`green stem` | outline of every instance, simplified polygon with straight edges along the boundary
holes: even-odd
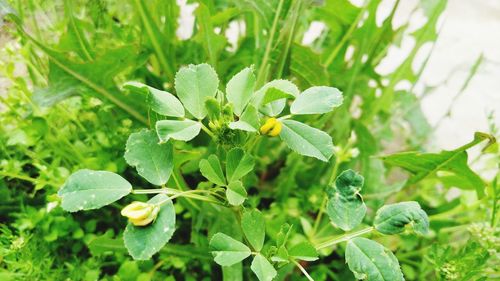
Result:
[[[258,71],[257,81],[257,85],[255,86],[259,87],[262,86],[263,83],[266,78],[264,76],[264,71],[267,66],[267,61],[269,60],[269,56],[271,51],[272,44],[277,27],[277,25],[281,11],[283,6],[284,0],[280,0],[275,15],[271,29],[269,37],[263,59]]]
[[[317,214],[313,228],[313,234],[316,234],[317,231],[322,218],[322,216],[325,210],[328,199],[325,193],[323,193],[323,198],[318,214]],[[330,185],[333,181],[334,180],[341,162],[339,160],[338,162],[338,157],[336,157],[334,166],[332,170],[332,173],[328,181],[328,185]]]
[[[295,264],[304,275],[309,281],[314,281],[314,280],[308,273],[302,265],[296,261],[295,260],[291,260],[291,262]]]
[[[374,229],[374,227],[368,227],[358,231],[350,233],[348,233],[338,237],[326,242],[320,244],[316,246],[316,250],[320,250],[349,240],[358,236],[359,236],[372,232]]]
[[[208,128],[200,121],[199,124],[201,125],[201,129],[206,133],[214,140],[216,140],[216,137],[212,131]]]

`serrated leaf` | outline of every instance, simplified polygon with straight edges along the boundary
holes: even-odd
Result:
[[[271,264],[265,257],[260,254],[257,254],[254,258],[251,265],[251,269],[256,275],[260,281],[271,281],[276,277],[277,273],[275,269]]]
[[[480,177],[473,171],[469,167],[467,163],[468,159],[467,149],[478,144],[487,139],[492,142],[491,136],[483,133],[476,133],[473,141],[463,146],[451,151],[442,151],[438,153],[403,152],[381,157],[386,164],[394,166],[400,167],[410,172],[413,175],[407,180],[407,185],[414,184],[429,176],[435,176],[440,177],[439,172],[444,172],[444,176],[448,181],[452,181],[456,184],[458,188],[467,189],[475,189],[480,198],[484,195],[484,183]]]
[[[226,197],[230,205],[236,206],[240,205],[244,202],[247,197],[247,192],[241,181],[235,181],[230,183],[227,187],[226,192]]]
[[[191,140],[198,135],[201,129],[201,123],[192,120],[186,119],[184,120],[161,120],[156,122],[156,129],[159,139],[163,142],[167,142],[171,138],[176,140],[187,141]]]
[[[294,98],[295,98],[295,96],[291,94],[284,92],[284,91],[274,87],[272,87],[266,90],[263,100],[262,99],[261,105],[265,105],[274,101],[279,100]]]
[[[160,114],[165,116],[178,117],[184,117],[185,113],[184,108],[182,104],[175,96],[170,93],[166,91],[159,90],[139,82],[131,81],[125,83],[124,86],[126,88],[131,88],[146,92],[149,96],[148,97],[148,102],[152,110]]]
[[[259,115],[257,109],[252,105],[248,105],[246,109],[243,113],[238,121],[229,123],[229,128],[233,129],[237,129],[250,132],[255,132],[258,130],[259,126]]]
[[[279,137],[287,144],[289,148],[302,155],[307,156],[314,157],[320,160],[327,162],[333,154],[333,147],[332,138],[326,133],[318,129],[309,126],[300,122],[292,120],[282,120],[282,129]]]
[[[156,253],[162,249],[172,236],[175,230],[175,210],[172,202],[165,194],[158,194],[148,201],[148,203],[153,204],[163,202],[157,217],[155,221],[151,224],[146,226],[135,226],[129,222],[124,232],[123,237],[125,245],[128,250],[130,255],[136,260],[146,260],[151,258]]]
[[[289,256],[290,256],[296,259],[307,261],[314,261],[318,259],[318,254],[316,250],[313,245],[312,246],[309,242],[305,241],[295,245],[291,247],[288,251]]]
[[[265,220],[263,214],[255,209],[250,211],[246,211],[242,216],[241,221],[241,226],[244,234],[250,244],[256,251],[260,251],[263,247],[265,236]]]
[[[403,232],[406,225],[411,225],[414,231],[421,234],[427,233],[429,226],[429,220],[427,214],[423,211],[418,203],[413,201],[402,202],[381,207],[377,212],[374,221],[374,227],[380,232],[384,234],[397,234]]]
[[[205,100],[211,97],[215,97],[218,88],[219,80],[215,71],[209,64],[200,64],[198,65],[191,65],[181,68],[177,73],[175,77],[175,88],[178,96],[186,109],[197,119],[203,119],[207,113],[205,106]]]
[[[239,262],[251,255],[251,250],[247,246],[242,243],[223,233],[216,233],[209,242],[211,250],[214,257],[214,261],[218,264],[222,266],[230,266]]]
[[[226,91],[226,95],[229,102],[233,104],[234,113],[238,116],[242,114],[244,109],[251,99],[254,91],[255,81],[255,76],[251,68],[247,67],[242,70],[230,79],[230,80],[227,84]]]
[[[199,167],[201,172],[203,176],[213,183],[214,183],[221,186],[225,186],[226,184],[225,179],[219,159],[217,156],[212,154],[207,158],[209,159],[204,159],[200,160]]]
[[[348,242],[345,255],[346,261],[350,269],[354,274],[357,279],[361,279],[373,281],[404,281],[403,275],[400,268],[397,260],[393,253],[374,241],[360,237],[356,237]]]
[[[252,100],[252,104],[257,108],[263,113],[268,116],[276,116],[282,112],[286,105],[286,98],[283,98],[264,103],[267,93],[271,89],[275,89],[294,97],[298,96],[300,92],[296,85],[291,82],[287,80],[274,80],[267,83],[256,92]],[[270,95],[274,95],[274,93],[270,93]],[[266,98],[270,99],[271,97]]]
[[[254,158],[250,155],[246,153],[240,148],[233,148],[227,153],[226,162],[226,176],[229,183],[240,179],[251,171],[252,171],[254,166],[255,162]]]
[[[173,146],[171,142],[163,143],[162,144],[158,143],[158,136],[154,131],[148,130],[143,130],[141,131],[130,135],[127,141],[124,158],[129,165],[136,168],[138,174],[154,185],[161,185],[166,184],[173,170]]]
[[[343,97],[341,92],[337,89],[332,87],[320,86],[315,86],[306,90],[302,93],[298,95],[294,102],[292,104],[289,111],[293,114],[321,114],[329,112],[333,110],[333,108],[337,107],[341,105],[343,101]]]
[[[61,205],[64,210],[71,212],[82,210],[96,209],[112,203],[118,200],[131,192],[132,188],[131,184],[126,180],[120,176],[114,173],[106,171],[96,171],[84,169],[76,172],[71,175],[60,189],[58,192],[58,196],[62,198],[62,203]]]
[[[335,181],[334,185],[327,189],[328,199],[326,211],[333,223],[344,231],[348,231],[359,225],[362,221],[366,213],[367,209],[360,194],[364,180],[362,176],[352,170],[346,170],[339,175]]]

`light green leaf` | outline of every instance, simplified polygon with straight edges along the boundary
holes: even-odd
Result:
[[[129,137],[126,145],[124,158],[129,165],[136,168],[137,172],[144,178],[151,183],[155,185],[161,185],[166,184],[173,170],[173,146],[171,142],[164,143],[162,144],[158,143],[158,136],[154,131],[148,130],[143,130],[139,132],[131,134]]]
[[[276,277],[277,273],[275,269],[271,264],[265,257],[260,254],[257,254],[254,258],[251,264],[251,269],[256,275],[260,281],[271,281]]]
[[[219,80],[215,71],[209,64],[200,64],[198,65],[191,65],[181,68],[177,73],[175,77],[175,86],[177,94],[186,109],[197,119],[203,119],[207,113],[205,106],[205,100],[211,97],[215,97],[217,91]]]
[[[240,148],[233,148],[227,153],[226,164],[226,175],[229,183],[240,179],[251,171],[252,171],[254,166],[255,162],[254,158],[250,155],[246,153]]]
[[[238,121],[229,123],[229,128],[242,130],[244,131],[255,132],[258,130],[259,126],[259,117],[257,109],[252,105],[248,105],[246,109],[243,113]]]
[[[252,104],[257,108],[263,113],[268,116],[276,116],[282,112],[286,105],[286,98],[283,98],[271,101],[277,95],[275,90],[279,90],[281,92],[294,97],[298,96],[300,92],[296,85],[291,82],[287,80],[274,80],[267,83],[254,94],[254,98],[252,100]]]
[[[208,157],[208,161],[207,159],[202,159],[199,164],[200,171],[205,178],[206,178],[213,183],[214,183],[221,186],[225,186],[226,184],[225,179],[219,159],[217,156],[212,154]]]
[[[327,209],[327,213],[334,224],[345,231],[349,231],[359,225],[362,221],[366,213],[367,209],[360,194],[364,180],[362,176],[352,170],[346,170],[339,175],[335,181],[334,185],[327,189],[328,198]]]
[[[173,203],[165,194],[158,194],[147,202],[153,204],[163,202],[157,217],[155,221],[151,224],[146,226],[135,226],[129,222],[124,232],[123,237],[125,245],[128,250],[130,255],[136,260],[146,260],[151,258],[156,253],[162,249],[172,236],[175,230],[175,212]]]
[[[242,216],[241,221],[241,226],[244,234],[248,241],[256,251],[260,251],[263,246],[265,238],[265,221],[264,217],[262,213],[256,209],[250,211],[246,211]]]
[[[171,138],[176,140],[187,141],[191,140],[198,135],[201,129],[201,123],[192,120],[186,119],[184,120],[161,120],[156,122],[156,130],[159,138],[161,142],[167,142]]]
[[[265,105],[274,101],[279,100],[287,99],[292,98],[292,99],[296,97],[295,96],[291,94],[285,92],[277,88],[273,87],[272,87],[268,89],[267,90],[261,103],[263,105]]]
[[[227,98],[229,102],[233,104],[233,108],[234,112],[239,117],[243,111],[248,103],[251,99],[254,91],[255,81],[255,76],[253,72],[252,68],[247,67],[242,70],[234,76],[231,79],[227,84],[226,93]]]
[[[251,250],[247,246],[242,243],[223,233],[216,233],[209,242],[211,250],[214,257],[214,261],[218,264],[222,266],[230,266],[239,262],[251,255]]]
[[[333,147],[332,138],[326,133],[318,129],[309,126],[300,122],[292,120],[282,120],[282,130],[280,134],[281,139],[287,144],[289,148],[302,155],[313,157],[323,161],[327,162],[333,154]]]
[[[288,251],[289,256],[290,256],[296,259],[307,261],[314,261],[318,259],[319,259],[318,254],[316,250],[313,245],[312,246],[309,242],[305,241],[295,245],[291,247]]]
[[[334,107],[337,107],[341,105],[343,101],[343,97],[341,92],[337,89],[332,87],[320,86],[315,86],[306,90],[298,96],[292,104],[289,111],[293,114],[321,114],[326,113],[332,111]]]
[[[71,212],[82,210],[96,209],[112,203],[118,200],[131,192],[132,188],[131,184],[126,180],[120,176],[114,173],[106,171],[96,171],[84,169],[76,172],[71,175],[60,189],[58,192],[58,196],[62,198],[62,203],[61,205],[64,210]]]
[[[421,234],[427,233],[429,226],[429,220],[427,214],[423,211],[418,203],[413,201],[402,202],[381,207],[377,212],[374,221],[374,227],[380,232],[384,234],[397,234],[402,232],[405,230],[405,226],[411,225],[414,231]]]
[[[381,245],[374,241],[360,237],[356,237],[348,242],[345,255],[346,261],[350,269],[354,274],[357,279],[360,279],[374,281],[404,281],[403,275],[399,266],[398,261],[392,252],[386,249]]]
[[[236,206],[240,205],[244,202],[247,197],[247,192],[241,181],[235,181],[230,183],[227,187],[226,192],[226,196],[228,201],[230,205]]]
[[[170,93],[166,91],[159,90],[139,82],[132,81],[124,83],[124,88],[130,88],[139,90],[145,92],[149,95],[148,98],[149,105],[150,105],[152,110],[162,115],[176,117],[184,117],[185,113],[184,108],[182,104],[175,96]]]
[[[449,182],[454,182],[458,188],[467,189],[475,189],[480,198],[484,195],[484,183],[480,177],[473,171],[469,167],[467,163],[468,157],[466,150],[471,147],[476,145],[484,140],[488,139],[492,143],[492,136],[482,133],[476,133],[473,141],[463,146],[451,151],[442,151],[438,153],[403,152],[381,157],[382,159],[388,165],[400,167],[410,172],[413,175],[407,180],[407,185],[412,185],[429,176],[443,177]]]

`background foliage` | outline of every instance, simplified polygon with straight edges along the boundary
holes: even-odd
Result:
[[[125,81],[140,81],[155,88],[172,91],[175,72],[183,65],[208,63],[215,68],[222,85],[243,68],[253,65],[257,75],[256,82],[260,86],[273,79],[289,79],[305,90],[311,86],[328,85],[341,89],[344,97],[344,104],[331,113],[320,116],[303,116],[299,120],[329,132],[336,146],[334,160],[326,163],[294,154],[280,142],[269,137],[251,149],[258,158],[254,171],[244,178],[250,205],[262,211],[266,220],[266,234],[274,240],[282,223],[293,225],[291,240],[321,242],[322,238],[343,233],[327,224],[327,218],[316,219],[325,185],[341,171],[352,168],[364,176],[363,196],[368,209],[365,223],[372,223],[377,209],[384,204],[403,201],[417,201],[429,215],[431,232],[425,236],[408,235],[371,237],[395,252],[407,280],[487,280],[499,278],[498,197],[497,176],[471,170],[467,165],[467,148],[483,145],[490,136],[478,135],[472,142],[454,150],[426,152],[424,147],[433,134],[420,109],[419,100],[410,90],[401,90],[400,83],[416,84],[427,59],[415,70],[412,66],[421,47],[438,37],[437,23],[447,1],[421,1],[419,8],[428,21],[409,33],[407,24],[396,29],[391,25],[399,0],[384,21],[377,21],[377,10],[381,1],[372,0],[359,7],[346,0],[296,1],[196,1],[194,34],[182,39],[176,34],[180,9],[174,1],[56,1],[0,1],[1,28],[8,41],[1,50],[1,72],[10,81],[6,93],[0,95],[0,232],[0,276],[2,280],[217,280],[222,278],[221,268],[214,263],[208,249],[208,237],[220,231],[242,237],[234,228],[237,218],[228,210],[215,210],[207,204],[193,204],[184,199],[174,206],[178,225],[170,243],[150,261],[133,261],[125,249],[121,238],[125,221],[118,213],[127,202],[120,202],[94,212],[65,213],[56,192],[72,172],[85,168],[120,173],[137,187],[150,187],[123,158],[127,136],[163,118],[149,109],[145,96],[123,87]],[[196,187],[206,184],[197,164],[215,149],[205,134],[186,144],[177,144],[176,166],[173,173],[183,177],[176,185]],[[315,280],[354,280],[344,261],[345,244],[320,254],[328,257],[302,264]],[[403,36],[413,36],[416,43],[407,57],[391,74],[381,76],[374,69],[386,56],[389,46],[398,45]],[[484,161],[486,168],[498,168],[500,156],[496,145],[491,145],[471,162]],[[302,39],[313,21],[322,21],[326,27],[312,43],[304,44]],[[303,276],[293,265],[285,267],[279,277],[302,281]],[[245,281],[254,279],[247,263],[243,272]],[[226,32],[237,32],[235,43],[227,39]],[[222,131],[221,135],[229,144],[236,140]],[[492,123],[489,134],[498,136],[497,127]],[[146,200],[145,195],[135,195],[137,200]],[[394,151],[417,151],[391,155]]]

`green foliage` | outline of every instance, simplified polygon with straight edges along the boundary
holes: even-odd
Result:
[[[9,42],[2,41],[0,74],[9,84],[0,95],[0,279],[11,280],[340,280],[402,280],[403,274],[407,280],[488,280],[498,277],[498,184],[498,147],[493,143],[474,159],[474,171],[468,165],[468,149],[487,139],[492,143],[499,131],[493,122],[488,134],[478,133],[473,141],[453,151],[426,154],[432,131],[421,110],[420,97],[414,89],[423,68],[414,69],[422,47],[437,38],[437,22],[447,1],[421,1],[413,12],[423,12],[428,21],[410,32],[407,24],[392,26],[402,0],[382,7],[382,1],[369,1],[358,7],[346,0],[304,1],[195,1],[193,36],[182,34],[181,10],[176,1],[27,1],[0,1],[0,22]],[[391,74],[380,74],[375,69],[406,37],[416,41],[409,54]],[[149,202],[160,210],[155,218],[132,213],[147,225],[137,226],[120,218],[120,211],[132,201]],[[326,25],[320,35],[309,44],[302,44],[305,33],[317,20]],[[377,11],[389,7],[391,13],[381,21]],[[273,134],[260,128],[274,119]],[[408,179],[392,167],[399,167],[411,173]],[[401,81],[413,85],[409,90],[400,90]],[[415,151],[385,155],[394,149]]]

